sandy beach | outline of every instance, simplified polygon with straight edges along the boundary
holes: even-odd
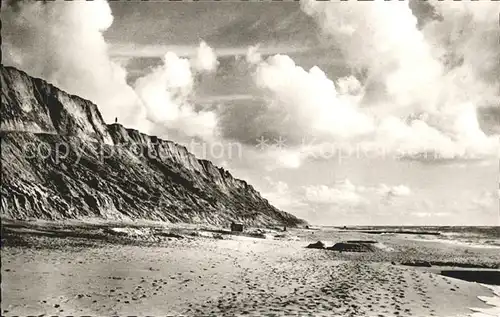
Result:
[[[483,299],[493,296],[493,291],[479,284],[443,276],[434,269],[401,265],[402,258],[411,258],[408,250],[415,248],[430,261],[451,252],[457,255],[461,252],[435,243],[412,242],[398,237],[384,237],[381,243],[387,250],[371,253],[340,252],[304,248],[319,235],[335,240],[360,239],[367,236],[354,232],[330,232],[294,229],[283,233],[268,229],[261,239],[244,235],[216,234],[208,230],[192,229],[168,229],[170,234],[131,236],[129,232],[145,232],[145,229],[116,230],[121,235],[97,235],[103,228],[62,228],[24,225],[4,228],[2,254],[2,316],[25,315],[49,316],[54,315],[137,315],[238,316],[243,315],[264,316],[469,316],[474,308],[485,310],[491,308]],[[500,263],[496,250],[476,248],[472,250],[463,249],[464,254],[475,252],[469,259],[463,258],[464,263],[472,259],[481,259],[485,265]]]
[[[2,0],[0,141],[1,317],[131,316],[462,317],[500,317],[500,25],[500,0],[319,1],[315,0],[272,1],[84,0],[72,1]]]

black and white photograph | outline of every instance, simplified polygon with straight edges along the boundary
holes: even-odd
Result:
[[[500,317],[500,1],[492,0],[330,0],[1,0],[1,129],[1,316],[188,316],[407,317]]]

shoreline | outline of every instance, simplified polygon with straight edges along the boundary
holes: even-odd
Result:
[[[493,309],[488,303],[495,303],[494,291],[482,285],[444,276],[431,271],[442,267],[421,268],[390,264],[392,260],[421,257],[427,261],[461,251],[443,249],[441,245],[419,244],[421,251],[415,254],[415,243],[387,236],[377,242],[389,246],[395,250],[366,253],[349,253],[305,248],[309,242],[319,237],[326,241],[369,240],[358,233],[312,233],[299,229],[290,229],[286,232],[269,229],[249,228],[245,234],[220,234],[220,230],[187,228],[180,226],[144,230],[137,226],[132,228],[125,226],[118,230],[89,225],[74,227],[50,223],[28,228],[24,226],[3,226],[2,231],[2,315],[149,315],[182,314],[188,316],[207,314],[215,316],[259,316],[270,314],[277,316],[420,316],[435,316],[440,317],[471,316],[474,312],[471,308],[486,311]],[[488,250],[479,251],[486,265],[499,257]],[[462,253],[474,259],[479,253]]]

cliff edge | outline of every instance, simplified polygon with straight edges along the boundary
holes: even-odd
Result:
[[[106,125],[96,105],[89,101],[67,93],[41,79],[33,78],[21,71],[11,67],[1,66],[2,99],[0,112],[1,120],[1,158],[2,162],[1,205],[1,216],[14,219],[71,219],[98,218],[114,220],[127,219],[139,219],[223,225],[233,221],[255,226],[276,225],[296,226],[305,222],[274,207],[251,186],[244,181],[234,178],[229,172],[215,166],[210,161],[198,159],[184,147],[173,142],[144,134],[117,124]]]

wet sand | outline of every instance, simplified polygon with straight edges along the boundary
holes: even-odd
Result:
[[[492,291],[478,284],[443,276],[425,269],[392,264],[388,261],[371,260],[365,256],[303,248],[310,242],[289,233],[271,239],[263,239],[226,235],[223,240],[203,237],[168,238],[153,242],[125,243],[93,242],[87,245],[89,238],[22,237],[27,245],[13,245],[6,241],[2,251],[2,316],[21,315],[130,315],[143,316],[148,315],[271,316],[467,316],[472,313],[470,307],[489,308],[478,296],[492,296]]]

